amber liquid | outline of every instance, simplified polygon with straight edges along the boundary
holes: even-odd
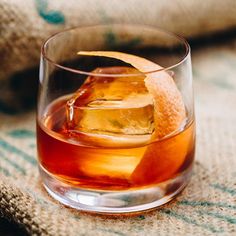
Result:
[[[132,137],[128,138],[126,142],[119,142],[112,140],[107,136],[103,137],[98,134],[93,135],[77,132],[75,133],[70,131],[66,122],[66,106],[67,98],[62,98],[52,103],[48,108],[42,120],[38,121],[37,129],[38,154],[41,167],[59,180],[80,188],[106,190],[124,190],[141,188],[154,185],[172,178],[186,170],[193,162],[195,142],[195,131],[194,122],[190,122],[180,131],[172,135],[161,140],[150,143],[135,142]]]

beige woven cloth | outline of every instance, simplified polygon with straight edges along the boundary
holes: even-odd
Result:
[[[236,27],[236,0],[209,0],[203,1],[197,0],[167,0],[163,1],[151,0],[111,0],[107,1],[101,0],[68,0],[64,1],[42,0],[1,0],[0,5],[0,108],[11,111],[18,110],[23,106],[28,106],[28,102],[34,97],[35,90],[27,90],[27,85],[32,88],[36,79],[38,70],[36,69],[30,74],[21,74],[22,70],[29,69],[38,65],[41,45],[46,38],[53,33],[69,27],[106,23],[127,23],[144,24],[161,27],[180,34],[186,37],[194,37],[207,34],[218,31],[224,30],[232,27]]]
[[[165,206],[154,211],[136,216],[122,217],[109,217],[86,214],[64,207],[49,197],[42,187],[37,168],[35,140],[35,113],[30,113],[14,116],[0,114],[0,213],[21,225],[32,235],[107,235],[111,236],[148,235],[236,235],[236,229],[236,93],[236,41],[223,46],[204,48],[193,53],[194,79],[196,103],[197,125],[197,146],[196,163],[193,176],[189,185],[178,198]],[[236,2],[232,0],[221,1],[217,0],[199,1],[191,0],[162,1],[150,0],[128,0],[124,1],[116,0],[105,1],[101,0],[71,0],[63,1],[41,0],[0,0],[0,106],[3,101],[14,106],[14,102],[21,100],[16,97],[19,92],[19,78],[21,86],[27,90],[20,93],[20,97],[31,92],[18,75],[21,71],[38,65],[40,47],[43,40],[52,33],[70,26],[77,26],[97,23],[118,22],[147,24],[162,27],[181,34],[186,37],[192,37],[236,26]],[[27,76],[28,82],[34,79]]]
[[[144,213],[137,216],[109,217],[85,214],[63,206],[49,197],[43,188],[40,181],[36,163],[35,136],[35,115],[32,113],[16,116],[0,115],[0,209],[2,214],[20,224],[32,235],[96,235],[109,236],[164,235],[236,235],[236,123],[236,81],[235,77],[236,71],[236,41],[231,41],[226,45],[205,47],[193,52],[194,85],[195,89],[197,124],[197,150],[195,167],[193,176],[189,185],[175,200],[160,208],[148,213]]]
[[[180,34],[186,37],[191,37],[222,30],[232,27],[236,27],[236,2],[233,0],[227,0],[223,1],[217,0],[198,1],[192,0],[178,0],[174,1],[170,0],[161,1],[151,0],[126,0],[124,3],[119,0],[111,0],[107,1],[99,0],[71,0],[63,1],[41,0],[26,0],[22,1],[16,0],[0,0],[0,30],[1,34],[0,41],[0,52],[1,56],[0,75],[0,80],[6,78],[13,73],[38,64],[40,47],[43,41],[53,33],[68,27],[107,23],[113,22],[118,23],[127,23],[144,24],[158,26]]]

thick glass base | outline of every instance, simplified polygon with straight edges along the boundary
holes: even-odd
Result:
[[[118,214],[125,213],[138,212],[152,209],[162,205],[170,201],[186,186],[189,181],[191,174],[191,167],[184,171],[174,178],[164,182],[160,183],[153,187],[145,188],[137,190],[117,191],[109,191],[87,190],[72,186],[60,181],[53,176],[48,173],[43,167],[39,167],[43,182],[44,185],[47,191],[53,198],[66,205],[70,207],[85,211],[97,213],[101,213]]]

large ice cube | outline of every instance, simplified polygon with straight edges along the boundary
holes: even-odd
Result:
[[[152,134],[154,126],[153,107],[152,97],[147,90],[144,83],[144,76],[139,76],[114,77],[90,76],[88,77],[85,82],[73,96],[67,101],[67,120],[69,129],[87,133],[138,135]],[[114,74],[135,74],[139,73],[136,69],[127,67],[110,67],[106,68],[97,68],[93,73]]]

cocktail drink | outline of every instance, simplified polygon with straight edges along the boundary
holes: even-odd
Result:
[[[44,185],[49,193],[56,199],[65,204],[78,209],[97,212],[112,213],[132,212],[149,209],[161,205],[169,200],[184,188],[189,179],[194,158],[195,140],[195,128],[192,98],[191,67],[190,63],[189,47],[183,39],[168,33],[147,27],[147,37],[151,35],[159,39],[159,43],[151,41],[151,45],[142,44],[131,54],[124,43],[118,45],[122,52],[116,51],[106,48],[102,40],[98,51],[81,51],[85,43],[81,37],[86,30],[86,41],[89,33],[96,31],[99,36],[104,34],[112,28],[118,37],[125,38],[125,42],[140,30],[140,26],[133,26],[114,25],[72,29],[58,34],[49,39],[42,48],[40,87],[37,123],[37,138],[39,166]],[[170,56],[163,48],[172,52],[181,58],[174,65],[164,66],[160,64]],[[160,63],[155,60],[151,60],[145,55],[160,55]],[[64,42],[68,40],[68,47],[56,47]],[[143,53],[142,57],[134,55],[136,51]]]

